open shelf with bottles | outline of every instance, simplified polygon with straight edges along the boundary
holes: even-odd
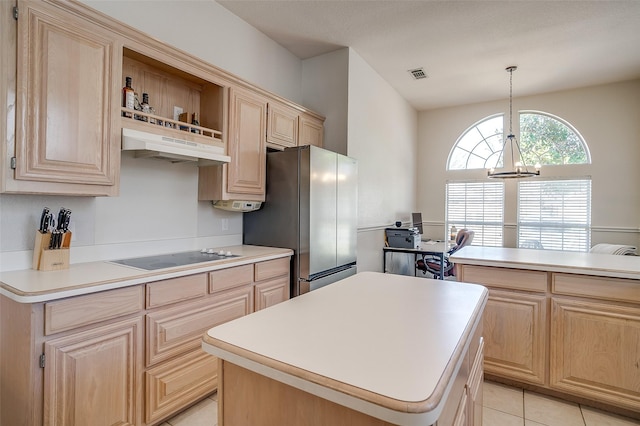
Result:
[[[141,102],[143,93],[148,93],[151,112],[146,112],[121,107],[121,119],[122,127],[136,130],[165,135],[180,139],[222,147],[226,150],[226,138],[223,132],[224,115],[223,117],[224,87],[127,48],[123,48],[122,86],[124,86],[126,77],[132,77],[132,87]],[[200,118],[197,122],[190,122],[194,115]],[[186,119],[177,119],[181,112]]]
[[[178,139],[211,145],[223,148],[225,147],[222,137],[222,132],[200,126],[198,126],[152,114],[145,113],[140,111],[132,111],[122,106],[120,111],[124,114],[132,113],[133,117],[127,117],[123,115],[121,119],[122,128],[126,128],[153,133],[158,133]]]

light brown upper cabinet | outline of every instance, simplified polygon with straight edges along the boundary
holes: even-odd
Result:
[[[299,141],[298,145],[312,145],[320,147],[323,147],[323,120],[315,116],[306,113],[302,113],[299,118]]]
[[[270,100],[268,104],[267,147],[278,150],[284,149],[288,147],[308,145],[323,146],[323,127],[324,119],[321,117],[274,100]]]
[[[298,111],[285,105],[271,100],[268,104],[267,144],[267,146],[277,149],[282,149],[288,147],[293,147],[298,145]]]
[[[15,151],[9,146],[7,157],[15,156],[15,170],[12,177],[10,171],[5,172],[3,189],[7,192],[29,192],[82,195],[117,195],[120,163],[119,128],[118,124],[121,45],[113,35],[102,27],[73,13],[44,2],[19,0],[18,5],[17,33],[16,80]],[[7,139],[10,140],[11,129],[7,129]]]
[[[266,163],[266,142],[267,98],[248,90],[232,87],[229,91],[228,155],[232,158],[229,165],[200,167],[199,172],[199,200],[226,200],[235,199],[259,201],[265,201]]]

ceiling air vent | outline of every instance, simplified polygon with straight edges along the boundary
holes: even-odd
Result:
[[[411,69],[413,70],[408,70],[408,71],[413,77],[416,80],[428,78],[428,77],[423,68],[421,67],[422,68]]]

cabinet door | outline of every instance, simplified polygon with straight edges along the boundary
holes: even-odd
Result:
[[[298,145],[298,113],[295,109],[273,102],[269,102],[268,107],[267,142],[282,147],[293,147]]]
[[[229,127],[229,154],[232,160],[227,166],[228,174],[227,189],[228,193],[260,195],[264,196],[265,192],[266,166],[266,121],[267,103],[266,99],[258,95],[244,90],[234,88],[230,90]]]
[[[483,393],[484,371],[483,367],[484,351],[484,342],[483,338],[480,338],[480,342],[475,355],[472,359],[471,370],[469,378],[468,387],[469,404],[468,411],[468,426],[482,426],[483,408]]]
[[[118,115],[120,68],[119,58],[121,49],[108,33],[89,21],[42,2],[20,1],[17,47],[19,53],[17,63],[16,156],[15,179],[32,181],[56,183],[56,187],[44,186],[40,192],[51,192],[87,195],[116,195],[120,160],[117,119]]]
[[[484,332],[485,346],[484,369],[488,373],[536,384],[545,384],[546,346],[546,296],[495,290],[491,289],[484,315]]]
[[[608,403],[635,411],[640,412],[640,309],[633,307],[560,298],[552,298],[552,324],[550,386],[555,389],[561,390],[593,400]]]
[[[146,423],[153,423],[167,417],[210,393],[214,392],[217,386],[217,367],[218,359],[199,348],[193,351],[164,363],[147,371],[145,378],[146,390],[145,419]]]
[[[141,389],[142,347],[144,328],[142,318],[135,318],[47,342],[45,346],[46,363],[44,381],[44,426],[84,426],[139,425],[141,420],[140,415],[142,410],[139,389]]]
[[[312,145],[320,147],[323,147],[323,121],[315,117],[305,114],[304,114],[299,117],[299,141],[298,145]]]
[[[255,310],[257,311],[279,303],[289,299],[290,289],[289,281],[290,283],[289,274],[287,276],[268,281],[257,283],[255,285]]]

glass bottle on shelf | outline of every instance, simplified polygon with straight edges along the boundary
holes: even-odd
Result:
[[[455,226],[452,226],[451,228],[450,239],[451,241],[455,241],[457,234],[457,230]]]
[[[124,88],[123,86],[123,91],[122,106],[128,109],[135,110],[135,93],[132,87],[132,78],[127,76],[125,81],[126,81]],[[123,111],[122,115],[125,117],[132,118],[133,116],[132,112]]]
[[[148,93],[143,93],[142,97],[141,110],[143,113],[148,114],[155,114],[155,110],[149,105],[149,97]],[[144,118],[143,116],[143,121],[147,121],[151,124],[157,124],[157,120],[156,119],[152,117],[148,117],[147,119],[146,115]]]
[[[199,119],[199,114],[197,113],[193,113],[192,116],[191,124],[195,125],[196,126],[200,126]],[[193,133],[200,134],[200,131],[201,130],[192,128],[191,131]]]
[[[149,98],[148,94],[143,92],[142,97],[142,103],[140,104],[141,110],[143,113],[150,114]],[[143,121],[147,122],[149,119],[145,116],[141,116],[141,121]]]
[[[134,91],[134,110],[138,111],[142,111],[142,108],[138,93]],[[134,119],[141,121],[145,121],[143,116],[134,113]]]

